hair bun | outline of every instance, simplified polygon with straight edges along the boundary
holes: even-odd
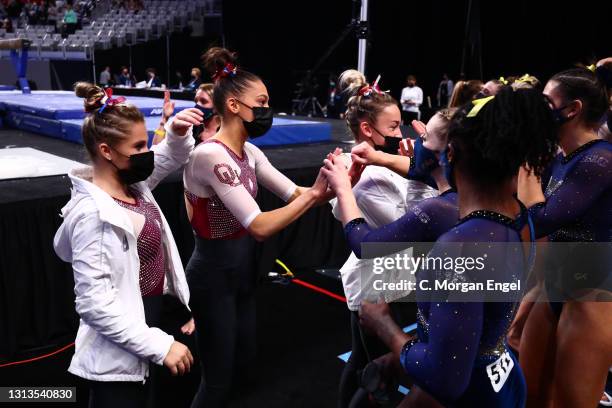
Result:
[[[366,77],[359,71],[354,69],[350,69],[345,71],[340,75],[338,83],[340,91],[344,93],[348,96],[353,96],[357,95],[360,89],[367,85]]]
[[[205,52],[201,57],[203,65],[206,71],[212,76],[219,71],[223,70],[228,63],[235,65],[237,65],[237,54],[224,48],[220,47],[212,47]]]
[[[74,87],[76,96],[84,99],[84,109],[86,113],[90,113],[94,112],[101,107],[102,104],[101,101],[105,94],[104,90],[100,87],[91,83],[85,82],[77,82]]]

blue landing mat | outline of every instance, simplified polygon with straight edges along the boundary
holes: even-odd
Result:
[[[81,144],[81,128],[84,116],[82,99],[78,98],[70,91],[35,91],[29,95],[24,95],[19,91],[0,91],[0,110],[6,111],[6,119],[3,125]],[[328,122],[307,121],[284,117],[275,117],[272,129],[263,136],[250,141],[256,145],[262,147],[316,143],[331,140],[331,126]],[[158,125],[161,112],[161,99],[141,97],[129,97],[128,101],[136,105],[144,113],[150,141]],[[192,101],[175,100],[175,112],[194,106]]]
[[[275,117],[273,123],[272,129],[267,133],[259,138],[252,139],[249,141],[258,146],[273,146],[310,143],[326,141],[330,140],[331,130],[331,124],[324,122],[316,122],[295,120]],[[83,121],[82,119],[73,119],[69,120],[61,120],[62,134],[61,139],[68,140],[77,143],[81,143],[81,128]],[[153,134],[159,123],[159,117],[145,117],[146,125],[150,140],[152,140]]]
[[[327,122],[307,121],[285,118],[287,117],[275,117],[273,123],[272,129],[267,133],[259,138],[252,139],[249,141],[259,147],[300,144],[305,144],[329,141],[331,140],[331,124]]]
[[[9,85],[0,85],[0,91],[11,91],[17,89],[13,86]]]
[[[81,119],[85,117],[83,109],[83,100],[75,96],[73,92],[63,91],[50,91],[34,92],[28,95],[13,91],[7,91],[5,92],[0,92],[0,109],[41,117],[58,120],[65,119]],[[139,107],[145,116],[160,116],[162,112],[162,107],[163,103],[162,99],[143,97],[129,97],[127,101]],[[175,100],[175,112],[194,106],[193,102],[189,101]]]

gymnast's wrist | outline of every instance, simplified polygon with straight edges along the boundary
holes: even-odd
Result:
[[[379,320],[375,331],[378,338],[392,351],[397,355],[401,355],[401,349],[410,338],[407,334],[403,332],[390,315],[387,315]]]
[[[336,196],[338,200],[345,200],[350,198],[353,194],[350,184],[346,186],[340,186],[335,190]]]

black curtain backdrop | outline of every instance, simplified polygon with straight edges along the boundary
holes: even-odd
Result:
[[[473,1],[479,4],[481,49],[484,80],[529,72],[544,81],[553,74],[574,64],[612,55],[608,20],[612,14],[612,2],[589,0],[578,3],[564,4],[550,0],[538,1],[519,0],[512,2]],[[310,69],[336,39],[351,19],[352,0],[277,1],[264,3],[226,0],[224,4],[224,26],[227,46],[240,53],[243,65],[262,76],[271,93],[271,104],[279,110],[289,109],[296,78],[295,71]],[[391,90],[397,98],[408,74],[415,74],[426,95],[434,96],[443,72],[456,81],[460,72],[466,27],[468,0],[448,1],[442,0],[407,1],[369,0],[371,33],[366,75],[372,81],[382,73],[382,88]],[[357,68],[357,41],[351,37],[341,45],[322,68],[320,96],[325,93],[328,72],[337,74],[347,68]],[[471,79],[480,75],[474,67],[465,74]],[[478,64],[467,64],[477,68]]]
[[[64,177],[50,177],[47,181],[50,191],[61,190],[62,194],[1,203],[0,210],[0,363],[11,360],[14,355],[37,354],[35,349],[52,345],[63,345],[73,341],[78,325],[78,317],[74,310],[73,278],[71,266],[61,261],[53,251],[53,237],[62,220],[58,214],[69,198],[69,181]],[[346,259],[349,253],[345,243],[341,225],[333,218],[329,206],[325,205],[311,210],[287,228],[258,246],[258,269],[261,277],[275,269],[274,260],[279,258],[294,270],[312,270],[319,267],[340,266]],[[183,196],[183,187],[180,174],[174,174],[156,188],[154,195],[170,225],[184,265],[189,261],[193,247],[193,235],[187,219]],[[286,175],[300,185],[310,186],[318,174],[318,168],[283,171]],[[257,199],[263,211],[278,208],[283,202],[261,187]],[[16,181],[15,191],[20,191]],[[29,185],[25,179],[22,184]]]

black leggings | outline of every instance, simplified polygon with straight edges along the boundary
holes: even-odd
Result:
[[[145,384],[141,382],[132,382],[122,381],[114,382],[88,381],[90,390],[89,399],[89,408],[104,408],[108,407],[117,408],[135,408],[154,407],[156,398],[154,394],[156,380],[159,374],[157,371],[165,368],[150,363],[149,372],[149,376]],[[145,311],[146,324],[151,327],[158,327],[161,319],[163,300],[163,296],[153,296],[143,297],[143,303]]]
[[[389,352],[389,349],[379,340],[377,336],[369,334],[362,330],[359,324],[359,317],[357,311],[351,311],[351,327],[352,347],[351,354],[343,370],[340,381],[338,407],[341,408],[354,408],[370,406],[367,392],[360,388],[360,380],[359,375],[361,370],[371,361]],[[391,313],[395,321],[401,328],[415,318],[414,314],[409,312],[407,303],[396,302],[390,303]]]
[[[364,368],[369,361],[363,344],[359,322],[358,311],[350,311],[350,323],[352,343],[351,354],[346,364],[342,373],[339,388],[339,393],[338,408],[346,408],[356,405],[351,403],[355,396],[358,401],[361,397],[355,393],[360,389],[358,371]]]
[[[190,292],[190,304],[196,325],[196,334],[197,348],[202,371],[201,383],[191,406],[211,408],[228,406],[232,385],[250,379],[255,357],[256,347],[255,288],[256,274],[254,262],[254,241],[249,235],[241,238],[230,240],[206,240],[196,237],[196,246],[186,269]]]
[[[109,407],[116,408],[143,408],[147,406],[147,396],[150,387],[150,383],[144,384],[141,382],[109,382],[89,381],[89,408],[105,408]]]

